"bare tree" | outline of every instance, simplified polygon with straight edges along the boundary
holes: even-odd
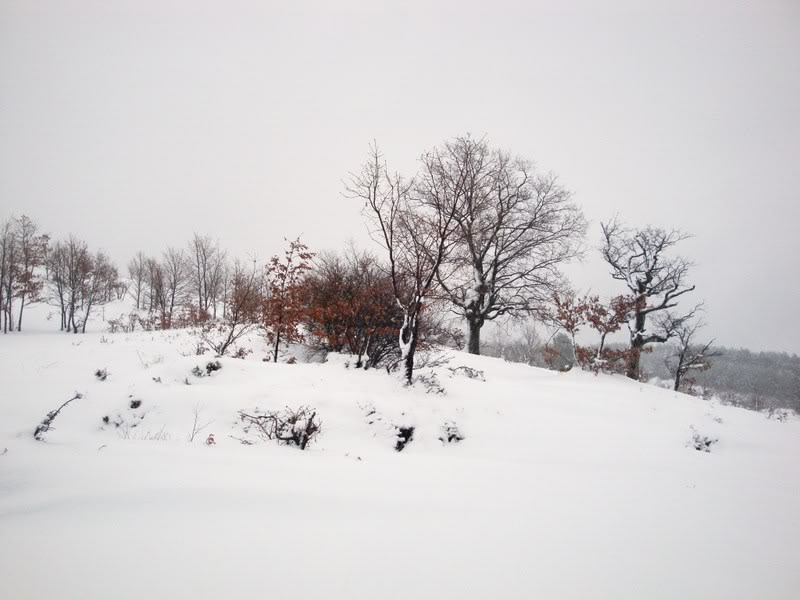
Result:
[[[67,314],[68,296],[66,271],[67,267],[67,255],[66,244],[58,240],[49,250],[47,256],[47,266],[48,282],[50,289],[51,295],[50,299],[59,307],[61,316],[60,325],[60,330],[63,331],[67,329]]]
[[[13,321],[11,317],[13,302],[13,291],[16,279],[18,246],[16,233],[13,220],[10,219],[0,223],[0,317],[2,321],[2,327],[4,334],[13,331]]]
[[[695,320],[690,317],[678,318],[668,315],[663,318],[670,322],[663,325],[673,331],[676,344],[674,352],[665,359],[666,366],[674,376],[674,390],[679,391],[685,375],[692,371],[707,371],[711,366],[713,358],[721,356],[722,353],[713,348],[714,339],[704,344],[696,342],[699,332],[706,324],[701,320]]]
[[[226,254],[222,249],[207,236],[201,236],[195,233],[189,245],[191,280],[196,295],[198,309],[201,315],[216,317],[217,302],[223,289]]]
[[[655,320],[653,330],[647,327],[649,317],[676,307],[679,297],[694,290],[695,286],[686,284],[692,263],[681,257],[669,256],[670,251],[679,243],[688,238],[687,234],[675,229],[668,231],[661,228],[647,227],[643,229],[628,229],[615,219],[602,225],[603,237],[602,255],[611,268],[611,277],[624,283],[633,295],[635,302],[632,321],[629,325],[631,350],[625,374],[632,379],[639,379],[641,350],[648,344],[665,342],[676,335],[676,330],[657,326],[669,323],[666,319]]]
[[[127,268],[129,277],[131,281],[130,291],[135,301],[135,305],[136,311],[140,309],[143,298],[142,298],[147,282],[148,260],[144,253],[140,251],[129,261]]]
[[[59,306],[61,314],[61,331],[85,332],[93,308],[115,299],[119,281],[118,270],[102,251],[91,254],[86,243],[71,235],[67,240],[55,242],[47,254],[49,281],[53,301]]]
[[[180,249],[168,248],[164,253],[161,260],[153,266],[153,284],[155,288],[155,301],[159,311],[161,320],[161,328],[169,329],[172,325],[175,309],[185,301],[189,282],[189,265],[184,251]]]
[[[49,240],[48,236],[40,234],[38,226],[32,219],[24,215],[16,221],[16,234],[19,248],[18,257],[16,284],[14,294],[20,299],[20,303],[17,327],[17,331],[21,331],[24,307],[33,302],[38,301],[43,283],[35,274],[36,269],[43,265],[46,254],[46,248]]]
[[[85,281],[91,269],[91,259],[86,242],[70,235],[66,242],[59,243],[61,247],[57,254],[61,255],[60,273],[56,273],[51,269],[51,276],[61,276],[60,284],[63,289],[63,304],[62,311],[65,315],[66,332],[78,333],[79,325],[75,318],[81,306]]]
[[[201,425],[200,415],[203,409],[202,404],[198,403],[193,406],[193,423],[192,428],[188,436],[188,442],[193,442],[196,436],[209,426],[214,423],[213,419],[202,424]]]
[[[231,289],[225,318],[220,322],[209,322],[204,325],[200,333],[202,341],[219,356],[224,356],[228,349],[257,326],[260,319],[260,312],[263,303],[260,293],[261,285],[255,268],[247,269],[238,261],[234,264],[231,279]]]
[[[538,172],[532,162],[490,147],[484,139],[477,140],[465,135],[447,143],[441,149],[424,159],[428,186],[437,189],[461,187],[454,216],[457,227],[458,242],[437,271],[439,283],[458,313],[465,317],[469,327],[468,352],[480,355],[480,333],[484,323],[505,315],[518,316],[542,312],[553,293],[564,286],[559,268],[562,264],[579,255],[586,225],[582,212],[571,200],[571,193],[559,185],[555,174]]]
[[[417,180],[404,178],[399,174],[391,174],[377,146],[373,145],[370,150],[370,157],[358,173],[352,173],[345,185],[345,195],[365,201],[365,214],[373,226],[371,235],[386,249],[394,296],[403,313],[403,320],[398,337],[405,378],[408,383],[412,382],[415,352],[419,341],[420,317],[436,285],[436,274],[452,245],[456,210],[463,188],[463,180],[437,177],[433,173],[441,161],[437,150],[422,157],[425,173]]]
[[[82,319],[81,332],[85,333],[87,324],[93,307],[110,302],[114,297],[114,290],[118,283],[118,270],[101,250],[89,257],[81,266],[85,269],[81,274],[82,278],[81,291],[81,303],[84,311]],[[74,332],[77,332],[77,326],[73,320]]]

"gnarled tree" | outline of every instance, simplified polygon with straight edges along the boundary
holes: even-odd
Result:
[[[704,321],[693,319],[694,310],[690,316],[678,317],[668,314],[664,318],[664,327],[674,331],[675,345],[674,352],[665,358],[665,364],[673,375],[674,379],[673,390],[680,391],[684,376],[693,371],[707,371],[711,366],[713,358],[721,356],[721,352],[717,351],[713,346],[714,340],[704,343],[699,343],[697,339],[700,331],[705,325]]]
[[[678,298],[694,290],[694,285],[688,286],[687,279],[692,263],[679,256],[670,256],[671,249],[690,236],[681,231],[650,227],[639,229],[626,228],[615,219],[602,225],[603,238],[602,255],[611,268],[611,277],[624,283],[634,297],[634,308],[629,328],[631,349],[625,375],[638,380],[640,373],[640,358],[642,349],[648,344],[665,342],[676,335],[676,330],[670,326],[674,321],[660,318],[677,305]],[[648,329],[648,319],[653,327]]]

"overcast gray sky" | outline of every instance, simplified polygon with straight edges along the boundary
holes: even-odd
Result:
[[[156,253],[167,245],[182,245],[194,231],[213,235],[238,256],[254,252],[264,259],[281,249],[284,237],[302,236],[314,249],[339,248],[347,238],[368,245],[359,205],[341,197],[341,178],[363,160],[369,142],[375,137],[395,167],[411,171],[420,152],[454,135],[471,131],[557,172],[592,220],[589,243],[599,245],[599,222],[617,213],[630,224],[684,228],[696,235],[682,249],[698,263],[693,279],[706,302],[710,331],[722,344],[800,352],[798,207],[800,163],[800,3],[795,0],[743,2],[497,2],[265,2],[0,0],[0,217],[28,213],[56,237],[73,231],[123,264],[138,249]],[[602,293],[620,292],[593,250],[583,265],[568,270],[576,285]]]

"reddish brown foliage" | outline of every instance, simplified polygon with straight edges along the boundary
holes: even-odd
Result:
[[[273,345],[272,360],[277,361],[281,342],[283,344],[303,342],[303,335],[299,328],[305,315],[304,296],[304,280],[311,268],[310,262],[314,255],[299,238],[290,242],[283,258],[275,256],[268,262],[266,275],[267,297],[263,303],[262,323],[266,331],[267,339]]]
[[[323,351],[347,352],[357,356],[357,366],[375,366],[389,354],[397,344],[397,331],[402,323],[402,314],[395,300],[391,280],[371,254],[361,254],[351,251],[343,256],[329,255],[322,257],[314,271],[307,279],[304,286],[306,305],[305,326],[312,338],[314,346]],[[362,359],[367,356],[366,365]]]

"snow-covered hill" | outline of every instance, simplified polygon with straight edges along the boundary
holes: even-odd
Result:
[[[0,596],[10,599],[237,598],[428,598],[791,599],[800,595],[800,422],[773,422],[756,413],[721,406],[621,378],[576,372],[562,374],[451,351],[446,365],[419,370],[430,382],[406,388],[397,376],[348,368],[346,357],[331,357],[327,363],[279,364],[261,362],[265,352],[256,335],[245,345],[255,351],[245,359],[221,358],[222,369],[202,378],[191,373],[213,358],[193,355],[196,341],[186,332],[69,335],[52,332],[53,323],[31,317],[35,330],[0,339]],[[237,411],[312,406],[322,419],[322,434],[307,451],[261,442],[247,446]],[[32,439],[35,425],[77,391],[84,396],[63,409],[43,443]],[[693,432],[719,440],[707,454],[691,447]],[[454,423],[465,439],[457,444],[440,442],[444,425]],[[396,453],[396,427],[414,426],[412,441]],[[486,381],[465,376],[459,365],[482,371]],[[197,411],[199,425],[210,424],[188,442]],[[93,375],[98,368],[109,371],[105,382]]]

